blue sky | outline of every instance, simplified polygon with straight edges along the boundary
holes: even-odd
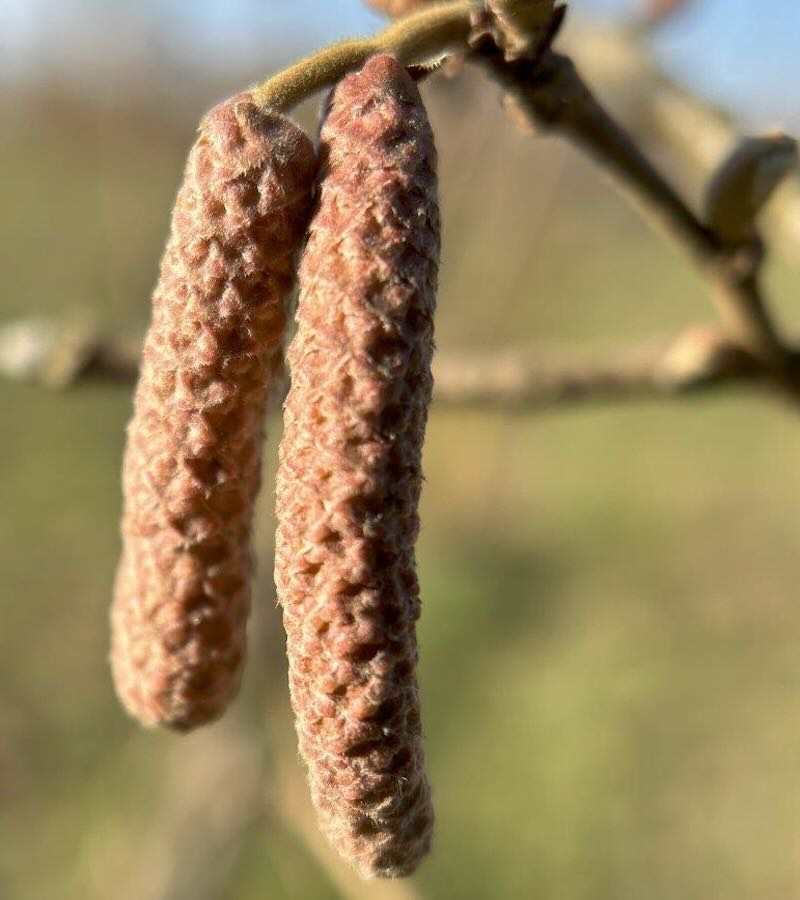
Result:
[[[138,42],[154,41],[189,68],[214,60],[247,65],[268,58],[278,50],[284,54],[304,52],[342,36],[368,33],[382,21],[357,0],[58,0],[1,0],[0,5],[0,59],[15,77],[40,65],[46,55],[62,69],[78,68],[89,59],[96,71],[102,71],[104,61],[132,52]],[[694,8],[663,30],[657,41],[657,52],[678,76],[725,105],[739,106],[757,128],[780,124],[800,124],[800,0],[695,0]],[[573,14],[612,17],[632,8],[637,0],[572,0]]]

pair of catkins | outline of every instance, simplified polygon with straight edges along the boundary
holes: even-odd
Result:
[[[282,385],[284,338],[299,249],[297,331],[288,353],[292,385],[285,403],[277,487],[275,581],[286,632],[290,688],[300,748],[322,829],[339,852],[365,876],[401,876],[411,873],[429,848],[433,817],[424,766],[415,662],[419,593],[415,567],[421,451],[432,384],[433,320],[439,251],[439,222],[433,138],[417,88],[404,68],[391,56],[376,56],[336,86],[322,127],[318,154],[303,130],[283,115],[260,107],[254,94],[243,93],[216,107],[203,119],[175,205],[144,349],[123,467],[123,548],[112,610],[112,671],[122,704],[143,723],[188,730],[219,717],[236,693],[240,682],[250,599],[252,514],[259,480],[266,402]]]

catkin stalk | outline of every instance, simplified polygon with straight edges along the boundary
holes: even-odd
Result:
[[[418,690],[414,672],[417,655],[415,625],[420,609],[414,550],[419,524],[417,509],[422,481],[421,452],[432,385],[433,320],[440,240],[433,138],[417,88],[397,60],[379,55],[338,84],[321,135],[320,195],[300,269],[298,331],[288,354],[293,383],[286,402],[277,486],[278,523],[275,576],[286,629],[291,693],[300,748],[322,829],[337,850],[365,876],[405,876],[414,870],[429,848],[433,817],[424,766]]]
[[[280,375],[287,300],[293,281],[293,257],[306,227],[316,166],[314,150],[304,132],[284,116],[259,109],[247,93],[218,105],[203,119],[173,211],[171,232],[153,299],[152,320],[146,339],[123,467],[123,548],[112,610],[112,668],[118,694],[128,711],[146,725],[163,724],[186,730],[218,717],[238,690],[244,652],[251,569],[250,540],[252,510],[259,483],[263,420],[269,387]]]

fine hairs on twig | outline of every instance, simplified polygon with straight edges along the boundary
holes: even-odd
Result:
[[[251,90],[256,102],[267,108],[286,111],[314,93],[337,84],[342,77],[358,68],[372,56],[389,52],[405,65],[429,63],[438,59],[450,52],[465,49],[471,32],[473,16],[478,5],[474,0],[444,0],[423,5],[410,14],[399,19],[384,30],[370,38],[343,41],[319,51],[278,73]]]
[[[394,58],[379,55],[337,86],[322,133],[320,197],[301,264],[297,334],[288,353],[293,383],[287,398],[277,483],[276,583],[287,635],[291,693],[299,741],[321,827],[338,852],[365,876],[401,876],[411,873],[428,850],[433,819],[424,768],[418,691],[415,676],[416,650],[415,623],[420,609],[414,550],[419,525],[417,507],[422,483],[421,452],[432,384],[433,318],[439,249],[439,226],[433,138],[416,86]]]
[[[165,724],[185,731],[220,716],[238,689],[244,654],[251,572],[250,535],[252,511],[259,484],[262,425],[269,389],[281,372],[287,298],[293,282],[293,257],[306,225],[316,164],[313,148],[301,129],[281,115],[260,110],[248,95],[240,95],[214,108],[202,122],[174,208],[171,231],[155,293],[124,462],[123,548],[112,611],[112,667],[118,693],[125,707],[145,725]]]

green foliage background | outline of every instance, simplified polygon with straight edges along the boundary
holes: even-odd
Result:
[[[118,549],[119,465],[130,399],[127,389],[96,385],[66,394],[2,382],[0,395],[0,895],[7,900],[392,897],[587,900],[783,899],[800,893],[800,632],[798,578],[800,424],[795,412],[749,393],[521,416],[433,410],[425,456],[426,482],[419,556],[424,608],[420,632],[424,721],[438,816],[435,851],[409,886],[359,885],[316,846],[286,699],[282,635],[271,582],[272,478],[280,422],[271,422],[258,541],[259,564],[250,660],[242,697],[226,721],[190,737],[144,732],[123,716],[113,697],[107,666],[107,608]],[[554,141],[517,137],[503,119],[494,93],[470,77],[426,87],[440,148],[446,244],[437,339],[441,349],[496,347],[528,340],[557,340],[590,350],[712,317],[696,276],[622,205],[595,170]],[[0,230],[0,316],[65,315],[80,307],[106,328],[131,334],[142,330],[172,201],[191,134],[189,117],[156,110],[91,106],[52,92],[2,109]],[[768,276],[789,321],[799,275],[774,266]]]

